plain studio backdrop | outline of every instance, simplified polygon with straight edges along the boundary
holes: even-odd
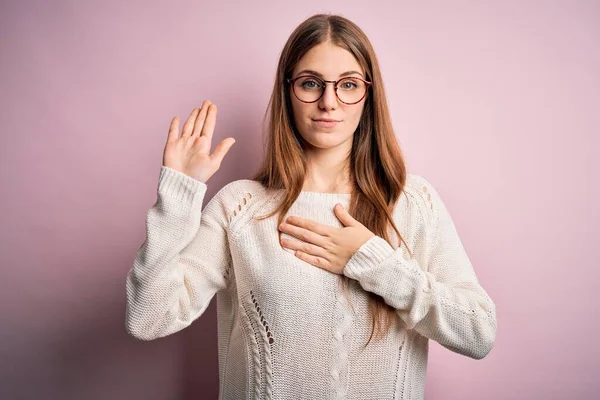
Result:
[[[262,155],[261,121],[271,92],[278,55],[293,28],[316,12],[338,13],[356,22],[370,37],[380,62],[396,134],[406,154],[409,170],[430,180],[445,201],[479,279],[497,305],[498,333],[494,349],[481,361],[454,354],[431,340],[426,399],[593,399],[599,390],[598,302],[600,267],[598,259],[599,213],[600,69],[600,3],[593,1],[298,1],[294,2],[108,1],[3,1],[0,7],[1,246],[0,257],[0,399],[216,399],[218,380],[215,303],[185,331],[151,342],[136,341],[125,333],[125,277],[145,236],[145,214],[153,204],[170,119],[176,115],[184,118],[206,98],[220,107],[213,145],[229,135],[238,139],[217,173],[208,182],[207,202],[226,182],[251,177]]]

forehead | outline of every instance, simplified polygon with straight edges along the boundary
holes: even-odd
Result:
[[[350,52],[343,48],[335,45],[330,42],[324,42],[310,49],[299,61],[292,72],[294,76],[300,71],[307,69],[319,72],[326,79],[337,79],[342,74],[347,71],[353,70],[358,71],[364,75],[364,71],[354,56]]]

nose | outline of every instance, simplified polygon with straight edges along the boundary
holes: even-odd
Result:
[[[331,110],[337,108],[338,104],[338,100],[335,91],[334,83],[326,82],[325,85],[324,92],[322,96],[319,101],[319,107],[322,109]]]

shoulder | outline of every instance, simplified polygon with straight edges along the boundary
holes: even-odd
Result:
[[[426,203],[430,203],[432,194],[435,190],[432,183],[426,178],[423,175],[411,173],[408,173],[404,189],[408,195],[410,195],[414,198]]]
[[[438,221],[439,215],[444,206],[440,196],[432,181],[420,174],[408,173],[404,188],[404,192],[409,206],[417,208],[422,216],[427,228],[434,228]]]
[[[267,191],[261,183],[257,181],[248,179],[239,179],[226,184],[217,194],[229,203],[233,202],[236,205],[246,205],[250,200],[255,200],[267,196]]]
[[[206,205],[203,213],[214,215],[218,215],[224,224],[228,224],[235,217],[246,209],[252,203],[256,203],[267,196],[267,191],[260,182],[248,179],[239,179],[226,184],[216,193]]]

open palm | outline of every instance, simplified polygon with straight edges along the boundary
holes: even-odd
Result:
[[[181,172],[195,179],[205,183],[219,168],[224,157],[236,141],[231,137],[225,139],[218,144],[213,154],[209,154],[217,115],[217,106],[208,100],[203,102],[200,109],[194,108],[186,121],[180,135],[179,128],[180,121],[178,116],[174,117],[171,122],[167,142],[165,146],[163,158],[163,165]]]

